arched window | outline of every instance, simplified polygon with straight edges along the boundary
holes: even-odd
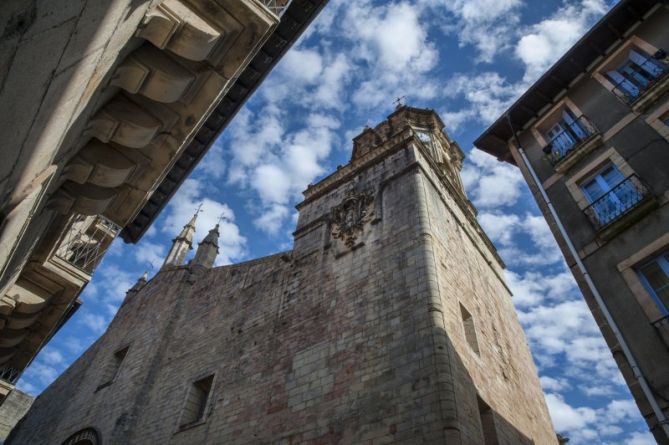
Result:
[[[87,428],[77,432],[72,435],[61,444],[64,445],[102,445],[99,435],[95,429],[91,428]]]

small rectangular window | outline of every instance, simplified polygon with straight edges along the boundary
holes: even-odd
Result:
[[[210,375],[192,383],[189,389],[182,413],[180,424],[182,428],[204,420],[206,416],[206,410],[210,396],[214,375]]]
[[[669,253],[664,253],[638,269],[638,272],[646,289],[651,295],[664,315],[669,315]]]
[[[637,97],[644,91],[649,88],[654,81],[663,75],[667,70],[666,66],[660,61],[638,49],[634,48],[629,51],[627,58],[618,68],[607,72],[608,77],[613,81],[615,87],[614,92],[632,100]]]
[[[465,334],[465,338],[469,345],[476,354],[479,354],[479,349],[473,317],[461,303],[460,307],[462,318],[463,326]]]
[[[645,192],[634,176],[626,178],[614,164],[609,164],[588,180],[581,184],[581,188],[589,201],[599,223],[603,226],[613,221],[629,211],[643,200],[645,196]]]
[[[129,348],[126,347],[114,353],[113,355],[106,365],[103,371],[101,383],[97,389],[100,389],[111,384],[116,378],[118,374],[122,364],[127,354]]]

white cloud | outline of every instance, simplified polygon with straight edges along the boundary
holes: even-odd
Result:
[[[609,9],[604,0],[582,0],[578,2],[567,3],[557,11],[549,17],[531,26],[519,40],[515,49],[515,54],[525,65],[526,69],[523,81],[526,85],[534,81],[556,61],[585,33],[591,25]]]
[[[517,83],[511,83],[497,72],[480,72],[482,73],[470,74],[458,73],[454,75],[447,81],[443,91],[447,98],[463,98],[469,106],[464,109],[457,112],[464,113],[471,116],[477,121],[484,124],[489,124],[500,116],[523,91],[524,87]]]
[[[482,212],[476,217],[487,234],[492,240],[501,244],[502,245],[510,245],[513,241],[513,236],[521,227],[521,221],[518,215],[514,214],[493,213],[489,212]]]
[[[156,270],[160,268],[166,256],[166,246],[149,241],[148,242],[148,237],[140,242],[136,248],[132,250],[136,261],[140,264],[147,266],[151,270]]]
[[[203,204],[197,220],[196,229],[193,249],[197,249],[197,245],[218,222],[220,217],[225,218],[220,222],[219,253],[216,261],[216,265],[229,264],[234,260],[242,258],[246,253],[246,238],[241,235],[239,228],[235,223],[235,214],[227,204],[205,197],[205,186],[203,182],[195,179],[189,179],[184,182],[179,190],[172,199],[168,207],[168,213],[163,226],[162,231],[171,237],[175,236],[192,217],[199,204]]]
[[[576,284],[572,276],[567,270],[554,275],[545,274],[540,272],[530,270],[522,274],[506,269],[506,276],[507,282],[513,293],[514,303],[518,308],[523,308],[532,307],[538,305],[545,305],[553,301],[560,301],[571,300],[578,296]]]
[[[75,354],[79,354],[85,348],[84,342],[81,338],[72,336],[68,336],[63,341],[63,345],[70,353]]]
[[[286,206],[276,204],[271,206],[262,213],[262,215],[254,220],[254,224],[259,228],[267,233],[274,235],[278,233],[287,217],[289,213],[288,207]]]
[[[450,134],[451,133],[457,133],[463,124],[475,119],[476,117],[476,113],[474,109],[464,109],[457,111],[443,111],[439,113],[441,118],[444,123],[446,132]]]
[[[356,35],[351,52],[363,65],[361,69],[365,68],[365,76],[357,82],[358,87],[352,95],[353,102],[364,111],[387,104],[395,97],[401,95],[408,95],[413,102],[423,99],[435,98],[439,90],[429,73],[438,61],[438,52],[435,45],[428,38],[428,22],[422,18],[423,9],[418,5],[404,2],[375,6],[369,2],[361,1],[344,7],[343,30],[349,39]]]
[[[49,346],[40,352],[40,357],[43,362],[48,365],[58,365],[64,363],[64,358],[61,352],[54,348]]]
[[[257,227],[274,236],[287,220],[290,213],[290,203],[300,199],[302,191],[320,175],[326,172],[325,161],[338,141],[335,131],[340,127],[340,121],[326,114],[312,113],[292,132],[285,134],[281,131],[274,132],[271,139],[263,138],[262,147],[255,158],[242,160],[233,163],[237,166],[231,170],[229,180],[236,184],[254,191],[259,198],[259,202],[252,202],[252,209],[259,215],[254,221]],[[246,122],[242,122],[236,131],[230,143],[233,150],[233,159],[236,160],[238,154],[233,148],[243,145],[250,136],[243,131],[249,130],[253,139],[253,130],[248,122],[253,120],[253,114],[249,114]]]
[[[31,386],[35,387],[28,382],[34,382],[42,384],[50,384],[58,375],[58,369],[52,366],[45,364],[38,360],[33,362],[23,375],[21,381],[25,381],[27,383],[26,387],[29,391]]]
[[[549,391],[560,392],[571,388],[570,383],[564,378],[554,378],[547,376],[540,376],[540,382],[542,387],[545,391]]]
[[[576,430],[580,430],[597,420],[597,414],[594,409],[587,407],[580,407],[574,408],[564,401],[563,396],[550,393],[546,395],[546,399],[554,426],[558,432],[570,432]]]
[[[84,325],[88,328],[95,334],[101,334],[105,329],[108,323],[108,322],[105,318],[98,314],[90,312],[83,314],[79,320]]]
[[[406,3],[398,3],[380,7],[372,8],[366,7],[358,8],[352,7],[349,17],[362,46],[362,52],[371,57],[377,58],[383,69],[396,72],[408,69],[425,69],[433,66],[436,56],[436,51],[433,45],[427,43],[427,31],[419,18],[420,12],[416,7]]]
[[[623,442],[627,445],[656,445],[656,442],[651,434],[646,432],[634,432]]]
[[[281,68],[287,76],[297,83],[303,82],[312,83],[319,81],[323,70],[323,61],[321,55],[316,51],[312,49],[301,48],[297,47],[290,50],[286,55],[281,64]]]
[[[224,148],[219,140],[217,140],[208,151],[200,163],[199,166],[201,172],[213,179],[218,179],[223,178],[226,171],[226,164],[224,158]]]
[[[594,408],[585,406],[573,407],[562,395],[550,393],[545,396],[556,431],[566,434],[570,439],[570,445],[590,445],[594,443],[609,443],[607,437],[618,435],[624,431],[621,427],[633,423],[639,411],[631,400],[613,400],[606,406],[599,408]],[[636,432],[631,434],[627,440],[618,443],[645,445],[655,443],[651,435],[647,433]]]
[[[454,17],[451,23],[444,28],[457,36],[461,47],[468,45],[474,46],[478,52],[477,60],[490,63],[498,53],[509,46],[509,42],[514,38],[515,28],[519,21],[519,7],[523,4],[522,0],[452,0],[445,2],[432,2],[440,7],[444,7]]]
[[[330,108],[343,109],[345,102],[344,102],[346,83],[351,79],[353,67],[345,54],[340,53],[333,57],[322,73],[318,88],[313,96],[314,106],[319,106],[325,109]]]
[[[521,195],[525,183],[520,173],[516,167],[498,161],[493,157],[479,150],[473,150],[464,165],[462,176],[465,187],[475,205],[480,208],[494,208],[510,206],[516,203]]]

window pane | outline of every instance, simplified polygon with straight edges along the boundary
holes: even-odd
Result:
[[[669,276],[665,270],[661,267],[660,262],[665,261],[669,254],[665,254],[653,262],[641,268],[641,271],[651,288],[657,298],[664,304],[665,308],[669,308]]]
[[[641,270],[650,285],[654,289],[658,289],[666,285],[669,285],[669,278],[664,272],[661,268],[658,262],[654,262],[645,266]]]
[[[606,182],[609,186],[609,188],[612,188],[621,182],[625,178],[615,165],[611,165],[611,166],[602,171],[601,176]]]
[[[583,185],[583,188],[590,200],[593,201],[597,200],[600,197],[606,192],[595,179],[594,179]]]
[[[665,307],[665,308],[669,308],[669,286],[665,286],[665,287],[661,289],[656,292],[658,297]]]

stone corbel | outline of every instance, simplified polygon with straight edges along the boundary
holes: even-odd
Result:
[[[16,306],[16,301],[14,297],[8,295],[4,295],[0,300],[0,316],[6,317],[10,315],[14,310]]]
[[[17,350],[16,348],[0,348],[0,364],[4,364],[8,361],[16,354]]]
[[[34,286],[23,285],[15,284],[12,290],[15,294],[13,297],[16,302],[15,314],[26,316],[37,314],[46,306],[51,296],[46,290],[40,289]]]
[[[29,332],[27,329],[13,330],[5,328],[0,335],[0,348],[10,348],[15,346],[22,342],[28,334]]]
[[[63,177],[67,179],[80,184],[89,183],[102,187],[113,188],[122,185],[125,181],[133,172],[136,165],[111,146],[98,141],[93,138],[86,146],[81,149],[64,170]]]
[[[18,314],[7,319],[6,324],[6,328],[16,330],[28,328],[34,324],[41,315],[39,312],[30,316],[19,316]]]
[[[117,193],[116,189],[100,187],[92,184],[79,184],[68,180],[53,196],[49,202],[48,207],[61,214],[66,214],[72,212],[88,215],[102,214],[113,200]]]
[[[183,96],[194,79],[195,75],[170,57],[151,45],[145,44],[126,58],[118,68],[110,84],[122,88],[132,94],[139,94],[161,103],[173,103]]]
[[[197,61],[202,61],[210,54],[221,38],[221,32],[212,26],[195,12],[178,0],[166,0],[148,12],[145,17],[142,25],[138,31],[137,36],[149,41],[158,48],[168,50],[186,59]]]
[[[103,142],[114,142],[130,148],[141,148],[149,144],[161,128],[160,121],[137,105],[118,94],[98,112],[90,121],[87,129],[88,133]]]

